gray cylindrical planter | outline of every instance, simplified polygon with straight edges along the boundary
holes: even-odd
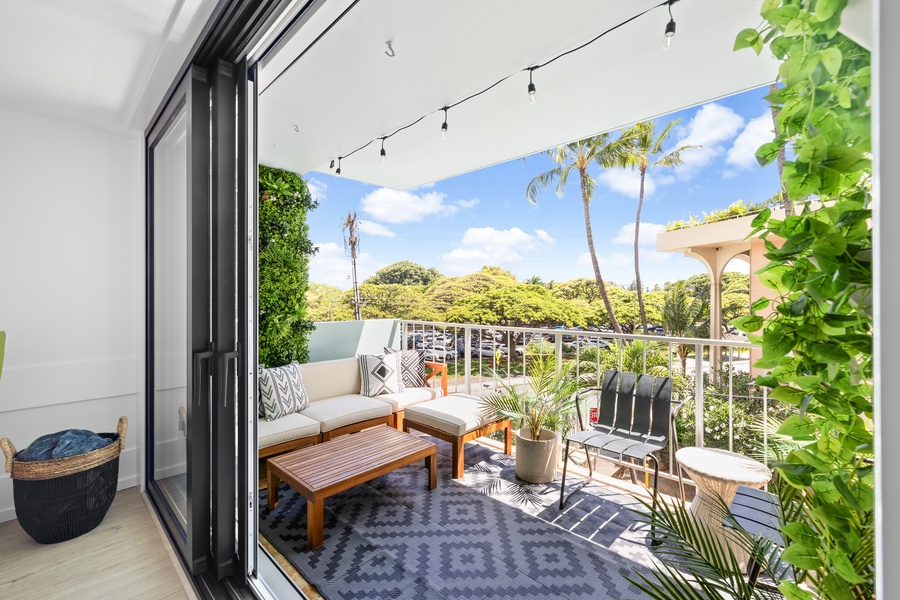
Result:
[[[516,432],[515,456],[516,460],[516,474],[518,478],[533,483],[549,483],[555,478],[560,456],[560,448],[559,437],[553,431],[543,430],[538,440],[531,439],[531,429],[523,428]]]

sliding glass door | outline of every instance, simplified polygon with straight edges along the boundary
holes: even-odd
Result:
[[[147,157],[148,198],[147,209],[148,276],[147,369],[148,430],[147,463],[148,489],[191,574],[206,571],[209,553],[210,501],[210,409],[214,351],[211,334],[211,261],[209,171],[209,87],[204,69],[190,68],[148,138]]]

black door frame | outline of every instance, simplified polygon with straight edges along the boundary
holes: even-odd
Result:
[[[191,349],[198,356],[188,364],[189,391],[200,385],[195,395],[206,405],[189,416],[188,443],[195,479],[190,496],[194,506],[207,506],[207,518],[198,518],[190,525],[193,547],[181,557],[197,591],[204,597],[249,597],[248,580],[255,575],[256,557],[255,487],[250,479],[256,471],[254,372],[256,326],[250,286],[255,289],[256,176],[251,171],[256,162],[255,131],[256,108],[255,65],[248,63],[247,55],[291,4],[291,0],[221,0],[181,68],[182,75],[173,82],[145,132],[147,220],[146,295],[147,451],[145,482],[153,504],[174,544],[186,549],[185,534],[151,482],[153,427],[152,410],[153,264],[152,143],[178,108],[184,86],[191,86],[198,76],[206,86],[205,92],[197,89],[186,105],[197,123],[206,122],[206,130],[194,139],[206,139],[203,172],[207,174],[205,190],[191,188],[193,194],[208,196],[205,214],[192,215],[192,223],[207,219],[206,254],[195,246],[201,235],[190,238],[192,257],[205,262],[206,289],[211,301],[205,318],[191,321],[210,323],[205,330],[195,332],[199,340],[205,333],[206,345]],[[301,15],[317,0],[309,0],[291,10]],[[192,169],[201,172],[199,155]],[[208,448],[205,458],[200,458],[200,448]],[[191,378],[194,362],[199,375]]]
[[[209,139],[209,120],[197,117],[208,110],[209,89],[206,70],[192,66],[184,75],[157,123],[147,135],[145,184],[146,188],[146,256],[145,387],[147,427],[145,461],[146,468],[145,481],[148,493],[187,566],[188,572],[193,575],[206,571],[207,552],[205,540],[209,529],[209,514],[205,507],[209,505],[208,432],[209,375],[211,370],[208,267],[209,261],[209,214],[208,145],[197,141]],[[191,253],[187,265],[188,299],[187,332],[191,347],[186,349],[186,389],[188,393],[186,407],[186,469],[194,476],[187,479],[187,501],[188,531],[182,526],[154,479],[154,453],[151,445],[155,443],[154,313],[155,307],[154,264],[155,234],[154,211],[154,150],[182,110],[186,111],[187,128],[188,182],[187,247]]]

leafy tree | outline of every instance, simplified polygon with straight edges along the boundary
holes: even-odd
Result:
[[[354,316],[352,306],[346,302],[346,292],[335,286],[325,284],[311,283],[306,295],[308,308],[308,318],[314,322],[335,321],[352,320]]]
[[[520,284],[515,286],[499,288],[465,298],[457,302],[446,314],[446,319],[451,322],[466,323],[493,324],[514,327],[532,327],[551,326],[560,324],[568,326],[583,324],[583,316],[578,309],[569,302],[555,298],[551,292],[544,287],[525,284]]]
[[[258,210],[259,244],[259,362],[269,366],[283,365],[292,361],[306,362],[308,355],[307,337],[314,327],[307,312],[306,293],[309,287],[308,274],[309,259],[317,250],[310,241],[306,218],[307,212],[317,207],[317,202],[313,200],[304,181],[297,174],[260,165],[259,172],[259,206]]]
[[[655,121],[645,121],[637,123],[626,130],[623,136],[631,140],[627,150],[621,160],[622,165],[638,169],[640,176],[640,187],[635,219],[634,250],[635,280],[638,304],[643,331],[647,331],[647,322],[640,271],[639,246],[640,222],[645,190],[645,181],[646,173],[650,168],[657,167],[671,168],[683,164],[682,153],[698,146],[685,145],[664,153],[662,147],[675,125],[679,124],[680,118],[668,124],[656,137]]]
[[[437,314],[444,314],[456,301],[475,294],[479,294],[487,291],[517,284],[516,278],[509,272],[497,267],[485,266],[478,272],[458,277],[438,279],[426,290],[426,296]]]
[[[425,296],[423,287],[397,284],[390,284],[376,285],[365,283],[360,286],[360,297],[362,301],[362,313],[363,319],[374,319],[389,318],[432,321],[437,319],[437,315]]]
[[[426,286],[443,276],[435,268],[426,268],[410,261],[401,261],[383,268],[367,279],[364,283],[373,284],[392,284]]]
[[[587,241],[596,281],[608,315],[610,324],[616,332],[622,332],[609,298],[606,286],[601,274],[594,243],[590,217],[590,205],[597,188],[597,182],[588,174],[588,167],[594,163],[606,168],[621,162],[632,140],[623,134],[615,140],[609,132],[594,137],[588,138],[549,150],[547,154],[557,166],[535,177],[527,186],[526,197],[531,204],[536,203],[538,193],[556,182],[557,196],[562,197],[569,176],[574,170],[579,176]]]

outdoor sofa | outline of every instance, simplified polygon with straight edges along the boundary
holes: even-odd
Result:
[[[422,378],[425,385],[420,387],[404,386],[403,391],[368,396],[361,393],[363,387],[360,365],[360,356],[348,358],[308,363],[299,365],[302,376],[302,387],[308,399],[308,407],[271,420],[262,415],[258,416],[258,458],[269,457],[307,445],[326,441],[336,436],[359,431],[380,424],[387,424],[401,430],[406,407],[447,395],[447,366],[441,363],[425,362],[425,367],[432,370]],[[437,373],[442,373],[440,389],[429,386]]]

